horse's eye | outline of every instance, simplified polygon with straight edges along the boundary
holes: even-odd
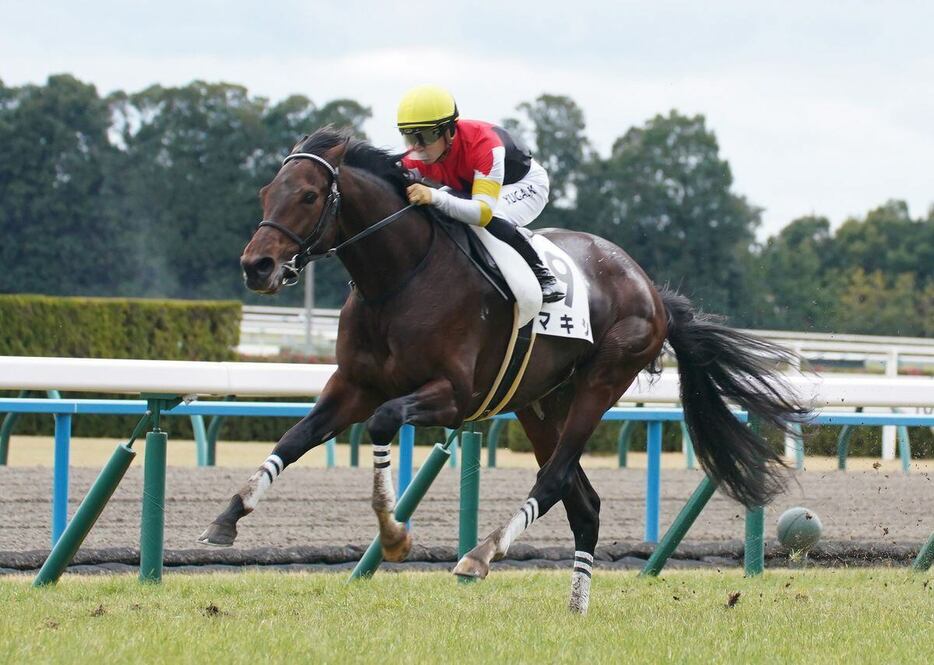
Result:
[[[309,204],[313,204],[317,199],[317,195],[314,191],[309,191],[304,194],[302,198],[303,203]]]

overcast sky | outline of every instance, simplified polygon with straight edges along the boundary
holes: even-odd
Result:
[[[427,82],[444,84],[456,95],[463,116],[497,121],[514,113],[515,106],[544,92],[569,95],[584,109],[591,141],[603,155],[624,131],[674,107],[684,114],[704,114],[734,172],[735,190],[765,209],[763,234],[772,234],[798,215],[825,214],[836,225],[891,198],[907,199],[913,216],[922,216],[934,200],[934,2],[631,2],[612,0],[597,2],[423,2],[275,0],[265,2],[219,1],[0,0],[0,77],[7,86],[44,82],[49,74],[67,72],[96,85],[102,94],[118,89],[134,92],[154,83],[179,86],[195,79],[241,83],[253,93],[275,99],[302,92],[319,104],[346,96],[372,108],[374,116],[365,128],[377,145],[400,147],[394,128],[395,103],[407,87]]]

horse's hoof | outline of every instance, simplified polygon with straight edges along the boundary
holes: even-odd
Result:
[[[452,571],[455,576],[472,579],[484,579],[489,573],[490,568],[488,563],[473,557],[469,553],[460,559],[460,560]]]
[[[198,542],[202,544],[223,547],[228,547],[232,546],[237,534],[237,530],[235,524],[226,524],[214,522],[198,537]]]
[[[381,547],[384,560],[390,562],[401,562],[405,560],[411,549],[413,541],[411,535],[407,530],[402,530],[402,536],[393,542],[387,544],[381,541]]]

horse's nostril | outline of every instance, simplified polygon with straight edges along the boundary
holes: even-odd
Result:
[[[271,257],[266,256],[254,261],[243,261],[242,264],[244,271],[248,276],[258,279],[264,279],[268,278],[275,268],[275,260]]]

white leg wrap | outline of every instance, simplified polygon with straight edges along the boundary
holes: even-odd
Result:
[[[372,507],[377,511],[394,511],[396,501],[395,490],[392,480],[390,461],[390,445],[373,445],[374,473],[374,480],[372,502]]]
[[[571,578],[571,592],[569,602],[569,609],[573,612],[586,615],[589,605],[593,558],[591,554],[581,551],[576,551],[573,570]]]
[[[269,456],[249,480],[246,488],[241,492],[241,496],[244,507],[247,511],[252,511],[256,506],[261,498],[276,478],[280,475],[284,468],[284,464],[282,460],[279,456],[273,454]]]
[[[530,497],[523,505],[521,509],[514,515],[505,529],[497,545],[497,554],[501,555],[505,555],[511,545],[520,534],[530,526],[538,518],[539,512],[538,501],[534,498]]]

